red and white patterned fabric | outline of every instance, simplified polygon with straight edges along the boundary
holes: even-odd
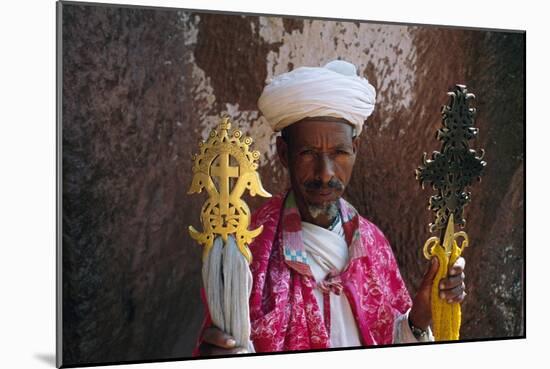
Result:
[[[253,257],[250,267],[253,275],[253,283],[250,301],[251,336],[256,352],[288,351],[330,348],[330,336],[324,319],[313,292],[318,287],[301,253],[299,216],[296,220],[295,208],[285,192],[269,200],[253,215],[250,229],[263,225],[263,231],[250,246]],[[340,274],[332,275],[325,285],[338,285],[350,303],[363,346],[392,344],[394,321],[411,307],[411,299],[402,279],[390,245],[380,230],[373,224],[359,215],[351,205],[341,199],[339,206],[350,256],[348,264]],[[204,327],[211,323],[207,313]]]

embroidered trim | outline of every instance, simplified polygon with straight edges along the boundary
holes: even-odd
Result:
[[[302,240],[302,233],[301,218],[293,193],[290,189],[287,193],[283,208],[282,219],[281,243],[284,258],[287,265],[299,273],[304,275],[313,276],[308,261],[308,256]],[[365,246],[362,244],[359,229],[359,216],[354,207],[340,197],[338,204],[339,212],[339,218],[341,219],[346,241],[348,245],[350,261],[355,258],[359,257],[366,256]]]

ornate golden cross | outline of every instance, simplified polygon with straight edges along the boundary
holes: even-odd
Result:
[[[191,237],[204,246],[203,255],[203,261],[208,254],[213,244],[214,239],[218,234],[226,242],[229,235],[234,235],[240,251],[250,263],[251,253],[247,246],[263,229],[263,225],[253,230],[247,230],[250,223],[250,211],[246,203],[241,198],[247,188],[252,196],[259,195],[265,197],[272,197],[269,193],[263,189],[260,178],[256,170],[258,166],[257,162],[260,156],[259,152],[248,150],[253,140],[249,137],[242,137],[242,132],[238,130],[230,132],[231,124],[228,117],[224,117],[218,127],[211,132],[207,141],[199,143],[200,154],[194,155],[193,178],[191,186],[188,193],[200,193],[205,188],[209,195],[201,210],[201,221],[204,231],[199,233],[193,226],[188,226]],[[237,162],[239,166],[231,166],[231,157]],[[231,178],[237,178],[236,182],[231,189]],[[212,176],[217,179],[219,191],[214,182]]]

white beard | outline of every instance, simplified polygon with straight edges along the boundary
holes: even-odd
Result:
[[[317,218],[322,214],[327,216],[329,220],[334,220],[334,219],[338,214],[338,208],[335,202],[322,206],[314,205],[308,205],[308,209],[310,214],[313,218]]]

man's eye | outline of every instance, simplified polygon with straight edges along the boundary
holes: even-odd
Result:
[[[313,150],[305,150],[301,152],[301,155],[313,155],[315,154]]]
[[[350,155],[350,153],[348,151],[344,150],[338,150],[335,152],[339,155]]]

